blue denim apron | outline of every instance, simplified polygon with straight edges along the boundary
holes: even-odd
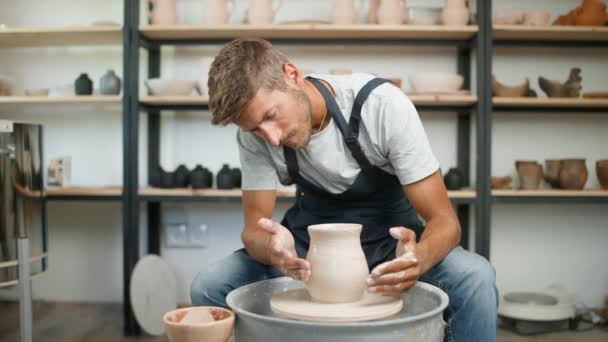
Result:
[[[330,193],[310,183],[300,175],[296,153],[293,149],[284,145],[283,150],[290,178],[298,187],[296,202],[286,213],[281,224],[290,230],[294,237],[298,256],[305,258],[311,241],[306,228],[310,225],[328,223],[355,223],[362,224],[361,242],[370,270],[381,263],[394,258],[397,241],[389,235],[389,228],[397,226],[403,226],[415,231],[418,241],[425,227],[407,199],[398,178],[372,165],[364,154],[358,141],[359,126],[361,119],[361,109],[369,94],[378,86],[389,81],[384,79],[376,78],[367,83],[358,93],[354,102],[349,122],[347,123],[330,91],[318,79],[308,78],[323,96],[334,121],[341,133],[347,147],[361,169],[353,184],[344,192],[337,194]]]

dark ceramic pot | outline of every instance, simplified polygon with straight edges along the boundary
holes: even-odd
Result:
[[[157,187],[161,187],[161,168],[157,166],[158,167],[153,168],[153,169],[148,176],[148,182],[150,186]]]
[[[603,189],[608,190],[608,159],[604,160],[598,160],[596,163],[596,172],[599,182]]]
[[[234,181],[234,177],[232,171],[229,167],[228,164],[224,164],[223,166],[218,173],[216,178],[217,184],[216,184],[218,189],[231,189],[233,188],[235,183]]]
[[[163,167],[159,167],[160,173],[160,187],[163,188],[174,188],[175,186],[175,174],[172,172],[168,172],[161,168]]]
[[[518,174],[520,182],[520,188],[530,190],[539,189],[540,181],[543,175],[542,166],[535,161],[516,161],[516,167]]]
[[[93,92],[93,84],[92,80],[88,77],[86,73],[81,73],[79,77],[75,80],[75,91],[76,95],[91,95]]]
[[[545,161],[544,180],[551,185],[552,188],[559,188],[559,176],[561,165],[561,160],[557,159],[547,159]]]
[[[188,187],[189,183],[189,178],[190,172],[185,165],[181,165],[174,171],[174,175],[175,183],[174,187],[180,188],[184,188]]]
[[[108,70],[100,79],[99,86],[99,90],[102,95],[116,95],[120,94],[121,86],[121,79],[117,76],[113,70]]]
[[[450,168],[448,172],[444,177],[444,182],[448,190],[457,190],[461,189],[464,185],[464,176],[462,172],[457,168]]]
[[[240,168],[233,168],[232,171],[233,179],[234,183],[234,187],[239,188],[241,188],[242,178],[242,174]]]
[[[209,170],[205,168],[200,165],[197,165],[190,174],[190,184],[193,189],[206,189],[212,187],[213,179],[213,174]]]
[[[575,190],[581,190],[583,189],[588,178],[588,171],[586,166],[585,159],[563,159],[561,162],[561,168],[559,176],[560,183],[560,187],[564,189]]]

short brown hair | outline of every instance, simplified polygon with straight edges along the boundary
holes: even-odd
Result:
[[[247,39],[236,39],[226,44],[215,58],[210,68],[208,80],[209,98],[209,106],[213,114],[212,121],[214,125],[226,125],[235,121],[244,110],[246,106],[261,88],[268,91],[277,90],[286,90],[287,86],[282,73],[283,65],[289,63],[287,56],[276,49],[266,40],[254,38]]]

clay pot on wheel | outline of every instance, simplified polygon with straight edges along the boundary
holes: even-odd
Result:
[[[537,189],[539,188],[540,183],[543,173],[542,166],[535,161],[516,161],[516,167],[520,181],[520,188],[528,190]]]
[[[564,189],[575,190],[581,190],[583,189],[588,177],[588,171],[586,167],[585,159],[563,159],[561,162],[561,168],[559,176],[560,183],[560,187]]]
[[[345,303],[356,302],[362,298],[367,287],[366,279],[369,272],[365,256],[360,241],[360,234],[363,226],[359,224],[321,224],[308,226],[308,232],[310,236],[310,247],[306,258],[311,263],[311,276],[306,285],[310,295],[314,301],[325,303]]]
[[[559,177],[561,165],[561,160],[557,159],[547,159],[545,161],[544,180],[551,185],[552,188],[559,188]]]
[[[596,163],[596,173],[601,186],[604,190],[608,190],[608,159],[604,160],[598,160]]]

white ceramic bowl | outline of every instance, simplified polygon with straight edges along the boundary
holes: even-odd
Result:
[[[171,80],[154,78],[154,79],[145,80],[145,84],[149,91],[151,95],[156,96],[187,96],[192,95],[192,92],[197,89],[197,85],[196,81],[188,80]]]
[[[235,319],[234,313],[230,310],[218,307],[200,306],[177,309],[166,313],[163,318],[166,334],[171,342],[195,341],[222,342],[228,341],[233,331]]]
[[[413,25],[439,25],[441,21],[442,7],[409,7],[408,10],[408,16],[407,23]]]
[[[422,72],[409,76],[409,80],[412,91],[423,93],[450,93],[457,92],[462,86],[464,80],[462,76],[454,73],[438,72]]]

